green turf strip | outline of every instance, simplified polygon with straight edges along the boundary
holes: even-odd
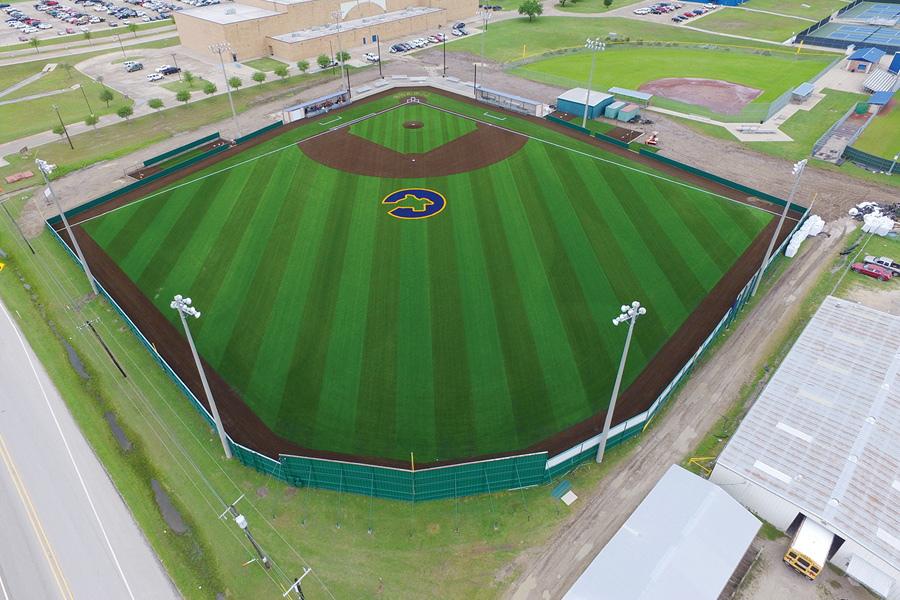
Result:
[[[472,192],[468,177],[456,177],[453,183],[452,194],[448,193],[450,206],[445,211],[453,223],[455,259],[458,267],[460,297],[468,363],[470,387],[473,395],[473,414],[475,423],[478,455],[502,451],[507,440],[518,446],[516,430],[510,426],[514,421],[515,417],[504,365],[501,342],[498,336],[498,325],[480,229],[491,224],[479,222],[475,210],[476,197]],[[498,438],[498,431],[511,431],[503,440]]]
[[[326,347],[330,337],[341,275],[341,267],[347,247],[351,215],[358,178],[337,177],[338,173],[332,172],[332,186],[318,190],[321,200],[329,203],[329,213],[325,221],[325,229],[315,262],[296,345],[294,349],[288,383],[284,390],[275,430],[280,434],[296,435],[297,423],[302,420],[302,427],[314,432],[323,383],[324,368],[327,357]]]
[[[461,450],[468,455],[475,455],[478,450],[476,420],[469,374],[470,368],[466,342],[467,332],[465,328],[464,312],[460,278],[467,277],[466,266],[457,262],[453,218],[442,213],[428,220],[428,261],[430,272],[429,290],[431,311],[432,351],[434,359],[434,432],[436,439],[438,458],[450,458]],[[447,186],[444,180],[437,180],[437,188],[445,190],[452,200],[455,186]],[[452,430],[441,425],[452,421],[455,426]]]
[[[288,251],[288,267],[277,287],[277,295],[266,319],[270,325],[264,328],[249,328],[255,331],[261,330],[263,337],[259,353],[266,360],[257,360],[249,386],[250,392],[244,399],[264,421],[274,429],[283,403],[300,403],[306,400],[306,390],[298,375],[297,366],[304,358],[304,351],[315,351],[301,335],[301,317],[305,312],[314,269],[306,267],[314,264],[326,228],[325,224],[333,203],[328,195],[320,195],[320,191],[330,191],[334,181],[334,173],[318,168],[311,176],[303,178],[294,198],[301,222]],[[307,445],[314,427],[308,426],[306,419],[299,419],[294,425],[292,439]]]
[[[341,281],[329,343],[320,350],[328,354],[324,373],[315,431],[310,445],[317,448],[329,448],[348,453],[354,450],[354,426],[357,409],[357,395],[360,385],[363,343],[367,322],[366,306],[370,295],[372,264],[376,224],[380,207],[377,201],[381,192],[377,178],[360,178],[357,196],[370,201],[358,200],[353,205],[347,241],[348,245],[343,264],[334,266],[340,271]]]
[[[403,443],[399,435],[395,436],[397,422],[398,374],[398,344],[400,280],[401,240],[402,220],[385,214],[383,206],[379,205],[380,211],[377,218],[374,248],[372,255],[370,289],[366,311],[366,327],[355,423],[354,449],[361,451],[370,444],[382,450]],[[392,192],[383,190],[380,194],[382,198]],[[391,190],[396,189],[395,181],[390,181]],[[394,454],[389,453],[392,458],[403,458]]]
[[[281,152],[266,185],[265,200],[251,221],[248,233],[244,238],[237,256],[255,259],[255,263],[245,260],[234,262],[231,271],[240,278],[241,286],[226,282],[239,300],[233,303],[234,325],[218,367],[229,374],[229,382],[241,395],[245,395],[257,361],[269,359],[259,354],[262,337],[259,331],[239,325],[254,321],[263,324],[266,328],[280,325],[266,320],[287,266],[287,253],[296,234],[300,212],[294,204],[294,193],[302,183],[302,171],[296,168],[300,152]]]
[[[473,192],[478,199],[475,204],[491,288],[505,368],[510,394],[515,400],[514,405],[515,429],[520,440],[537,439],[547,431],[555,428],[555,419],[550,401],[537,347],[537,341],[531,328],[526,307],[514,264],[513,253],[504,230],[501,215],[503,209],[499,206],[491,175],[484,169],[468,173]],[[534,415],[542,415],[539,420]]]
[[[400,232],[400,249],[399,262],[393,268],[399,268],[399,292],[396,331],[398,350],[394,364],[386,368],[395,368],[397,372],[397,389],[394,415],[396,430],[405,432],[404,439],[386,439],[396,457],[415,452],[422,456],[435,456],[436,449],[435,428],[435,391],[434,371],[436,367],[433,346],[436,334],[431,327],[432,314],[437,308],[432,306],[429,273],[433,265],[429,265],[428,254],[431,219],[402,220],[389,215],[385,210],[379,217],[398,221]]]

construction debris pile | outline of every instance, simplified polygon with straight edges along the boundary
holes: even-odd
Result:
[[[883,237],[893,230],[895,220],[900,212],[900,204],[880,204],[873,202],[863,202],[850,209],[849,214],[858,220],[863,221],[863,231],[874,233]]]

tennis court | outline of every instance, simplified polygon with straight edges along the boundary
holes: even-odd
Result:
[[[836,30],[828,33],[826,37],[833,39],[845,40],[855,42],[863,42],[896,45],[900,46],[900,30],[881,27],[872,27],[848,25],[842,25]]]

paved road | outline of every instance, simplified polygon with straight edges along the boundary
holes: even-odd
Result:
[[[107,600],[177,600],[179,595],[80,431],[15,323],[16,316],[0,305],[0,476],[0,600]]]

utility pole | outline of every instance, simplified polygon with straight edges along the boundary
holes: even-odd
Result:
[[[60,124],[62,127],[71,149],[74,150],[74,146],[73,145],[70,137],[67,131],[67,129],[60,115],[58,105],[52,105],[55,110],[59,120]]]
[[[241,528],[257,552],[265,569],[270,569],[271,567],[267,557],[250,532],[246,518],[238,512],[234,505],[244,497],[243,493],[239,498],[226,509],[219,517],[220,519],[230,512],[233,517],[234,522]]]

